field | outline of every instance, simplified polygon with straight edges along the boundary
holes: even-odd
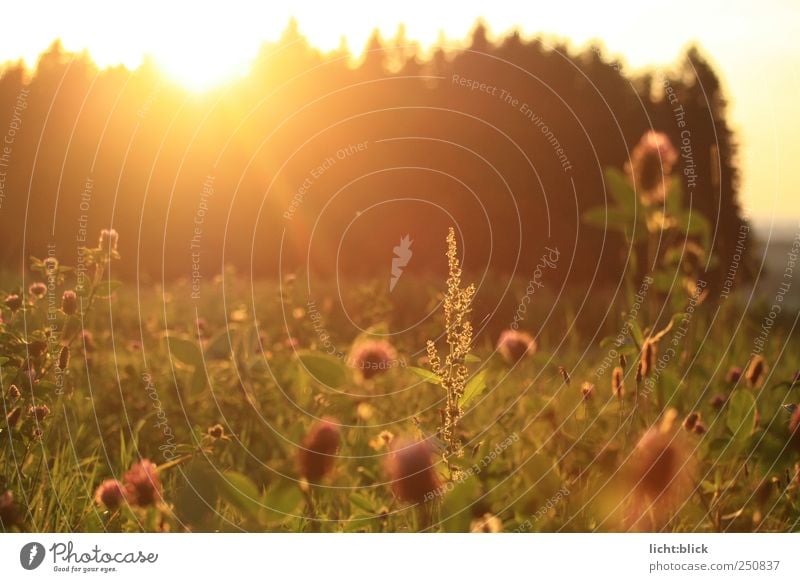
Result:
[[[274,281],[252,281],[232,269],[195,289],[187,279],[160,286],[114,281],[110,273],[119,260],[116,231],[104,231],[96,248],[85,250],[83,269],[73,270],[51,258],[36,260],[15,289],[6,289],[0,338],[4,421],[0,425],[0,518],[6,531],[287,531],[291,532],[514,531],[798,531],[800,524],[798,414],[796,410],[800,345],[793,316],[772,306],[783,302],[782,292],[755,301],[745,295],[709,296],[700,283],[683,291],[684,281],[666,290],[660,282],[667,268],[639,279],[632,270],[622,291],[593,297],[514,281],[502,304],[493,290],[469,288],[470,274],[460,272],[456,238],[449,239],[449,280],[405,280],[391,295],[384,281],[350,281],[342,288],[293,275]],[[575,323],[601,308],[609,313],[589,332]],[[491,325],[482,325],[493,305],[500,305]]]

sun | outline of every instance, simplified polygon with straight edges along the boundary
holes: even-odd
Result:
[[[153,51],[152,56],[160,69],[171,79],[192,91],[206,91],[245,76],[249,73],[257,53],[257,47],[248,47],[246,42],[236,42],[236,39],[229,38],[219,44],[188,43],[177,47],[173,44]]]

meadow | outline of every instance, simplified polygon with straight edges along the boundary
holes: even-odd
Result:
[[[652,293],[614,314],[605,338],[583,337],[563,314],[554,313],[535,337],[524,332],[524,318],[499,339],[470,326],[469,289],[461,283],[456,262],[448,285],[418,281],[400,314],[367,282],[351,289],[363,321],[387,320],[352,338],[340,333],[349,326],[334,306],[334,288],[310,300],[302,278],[252,284],[232,271],[203,285],[198,302],[187,301],[193,289],[187,280],[160,289],[121,285],[103,276],[113,253],[108,234],[90,254],[93,270],[73,296],[75,272],[47,260],[34,263],[36,282],[24,296],[7,295],[3,312],[2,524],[6,531],[661,531],[798,531],[798,512],[797,339],[790,322],[777,318],[765,334],[761,319],[741,316],[741,303],[720,304],[686,295],[679,310],[658,329],[640,323],[653,311]],[[411,332],[392,336],[389,320],[398,325],[418,310],[435,314]],[[437,339],[442,361],[425,343]],[[516,282],[516,297],[524,297],[526,281]]]
[[[585,226],[615,232],[641,253],[630,252],[615,291],[556,289],[548,276],[563,260],[557,248],[545,247],[529,277],[518,277],[504,286],[490,276],[477,287],[462,269],[457,231],[446,232],[446,280],[405,278],[395,289],[383,280],[320,281],[303,272],[255,281],[231,268],[209,281],[179,280],[163,284],[115,281],[120,232],[104,228],[95,247],[80,248],[78,265],[63,265],[56,256],[31,259],[29,270],[4,292],[0,333],[0,379],[3,397],[0,469],[0,522],[4,531],[550,532],[619,531],[797,531],[800,520],[800,408],[796,405],[800,360],[790,297],[800,238],[789,245],[773,295],[757,298],[734,285],[738,263],[729,268],[730,283],[712,290],[704,277],[711,226],[683,202],[680,182],[670,174],[676,156],[665,136],[651,132],[642,138],[625,173],[610,167],[605,174],[612,202],[584,213]]]

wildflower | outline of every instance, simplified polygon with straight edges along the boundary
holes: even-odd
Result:
[[[327,416],[314,424],[304,440],[298,454],[298,464],[301,475],[310,483],[317,483],[332,470],[335,459],[335,455],[340,445],[340,434],[338,420]]]
[[[397,364],[397,353],[393,346],[386,340],[364,340],[353,347],[348,361],[351,366],[359,370],[365,379],[369,379],[383,372]]]
[[[696,434],[701,435],[705,434],[707,432],[707,428],[705,424],[701,421],[697,421],[694,426],[692,431]]]
[[[125,486],[117,480],[113,479],[107,479],[100,484],[96,490],[95,495],[95,499],[96,503],[104,505],[108,510],[114,510],[120,506],[125,499],[126,493]]]
[[[28,345],[28,352],[29,356],[33,357],[37,357],[41,355],[46,351],[47,347],[47,342],[43,340],[37,340],[39,339],[31,341]]]
[[[12,402],[14,402],[20,398],[21,394],[19,390],[16,385],[12,384],[9,388],[7,392],[6,398]]]
[[[642,377],[648,377],[655,366],[656,350],[656,342],[648,338],[644,343],[642,348],[640,364],[641,364],[641,373]]]
[[[509,365],[514,364],[529,355],[536,353],[538,345],[535,339],[527,332],[515,330],[506,330],[501,333],[497,343],[497,350],[503,358]]]
[[[376,438],[370,440],[368,444],[372,448],[377,451],[378,451],[386,447],[390,446],[394,438],[394,434],[387,430],[382,430]]]
[[[440,482],[433,465],[431,448],[427,441],[408,441],[400,438],[396,443],[387,463],[387,471],[390,477],[393,490],[400,500],[420,504],[434,497],[440,486]]]
[[[624,396],[625,391],[624,389],[623,374],[624,376],[623,369],[618,366],[613,369],[612,374],[612,379],[611,384],[612,394],[616,397],[621,400]]]
[[[652,509],[667,509],[686,498],[685,494],[691,487],[691,476],[692,460],[689,450],[681,433],[674,430],[672,425],[676,414],[675,410],[669,410],[659,426],[648,429],[638,442],[631,457],[630,476],[634,493],[637,512],[640,516]]]
[[[38,299],[44,297],[47,291],[47,287],[45,283],[41,282],[35,282],[29,286],[29,294]]]
[[[716,394],[710,401],[711,406],[717,410],[721,409],[727,401],[727,397],[721,394]]]
[[[248,314],[246,307],[240,307],[230,313],[230,321],[237,323],[241,323],[247,320]]]
[[[356,413],[358,418],[365,422],[370,420],[374,416],[375,410],[373,406],[367,402],[359,402],[356,408]]]
[[[224,438],[225,434],[224,427],[220,424],[216,424],[211,426],[207,429],[207,434],[214,439],[219,439]]]
[[[29,416],[33,417],[38,422],[43,421],[46,417],[50,415],[50,408],[46,405],[39,405],[37,406],[31,406],[28,411]]]
[[[665,183],[679,157],[669,138],[663,133],[650,130],[644,134],[632,153],[631,160],[626,169],[635,187],[640,190],[640,196],[644,202],[650,204],[663,202],[665,195]]]
[[[747,369],[746,378],[750,387],[755,387],[759,386],[767,371],[767,367],[766,360],[761,355],[757,355],[753,359]]]
[[[15,294],[9,294],[5,299],[5,303],[6,307],[12,311],[17,311],[22,305],[22,301],[19,295]]]
[[[730,384],[734,384],[738,383],[744,371],[739,367],[734,366],[729,369],[726,375],[726,382]]]
[[[147,459],[144,459],[139,462],[134,464],[129,471],[125,473],[124,477],[126,492],[126,497],[132,504],[143,507],[154,505],[161,499],[162,489],[162,485],[159,478],[156,465]]]
[[[593,398],[596,390],[595,385],[589,382],[583,382],[581,389],[581,393],[584,400],[587,401]]]
[[[98,247],[107,253],[114,253],[117,251],[118,239],[118,232],[114,229],[102,229],[100,233]]]
[[[62,311],[68,315],[72,315],[76,313],[77,309],[77,296],[74,290],[65,290],[62,296]]]
[[[59,353],[58,362],[57,366],[59,370],[64,371],[67,369],[69,363],[70,357],[69,346],[63,346]]]
[[[20,419],[22,410],[21,407],[17,406],[9,412],[6,418],[7,424],[10,429],[15,427]]]
[[[46,257],[42,262],[43,267],[44,271],[47,275],[55,275],[59,267],[59,263],[56,257]]]
[[[683,428],[691,432],[700,419],[700,414],[696,412],[692,412],[684,419],[683,424]]]
[[[21,524],[20,514],[14,502],[14,497],[12,491],[5,491],[0,496],[0,527],[7,532],[11,527]]]
[[[473,519],[470,526],[470,533],[498,533],[503,531],[503,525],[501,520],[496,515],[486,512],[481,518]]]
[[[81,337],[83,346],[86,353],[90,353],[94,351],[94,339],[92,333],[88,330],[82,330]]]
[[[791,438],[796,448],[800,451],[800,405],[794,411],[790,419],[789,427]]]

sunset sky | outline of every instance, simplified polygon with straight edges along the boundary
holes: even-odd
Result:
[[[800,152],[800,121],[796,104],[800,95],[800,45],[796,30],[800,21],[800,2],[791,0],[733,1],[705,1],[677,0],[668,3],[610,0],[600,3],[568,1],[557,2],[465,1],[451,3],[411,0],[390,3],[341,1],[328,3],[298,1],[283,3],[252,3],[230,0],[215,3],[150,1],[124,2],[93,1],[79,2],[29,1],[8,3],[0,10],[3,31],[0,35],[0,61],[23,59],[34,65],[38,54],[59,37],[71,52],[86,49],[100,66],[123,64],[135,68],[150,54],[171,77],[198,91],[245,72],[262,41],[276,39],[292,15],[297,18],[301,32],[322,49],[336,48],[344,35],[351,50],[360,52],[373,27],[378,27],[387,38],[394,35],[400,22],[405,23],[407,37],[425,46],[435,42],[441,35],[453,42],[463,39],[481,16],[495,35],[517,27],[526,35],[541,33],[568,40],[577,48],[593,39],[600,39],[612,55],[622,58],[630,68],[671,65],[688,43],[696,40],[721,73],[731,108],[731,118],[742,147],[743,202],[749,216],[767,227],[774,216],[775,225],[800,222],[800,172],[795,170]]]

